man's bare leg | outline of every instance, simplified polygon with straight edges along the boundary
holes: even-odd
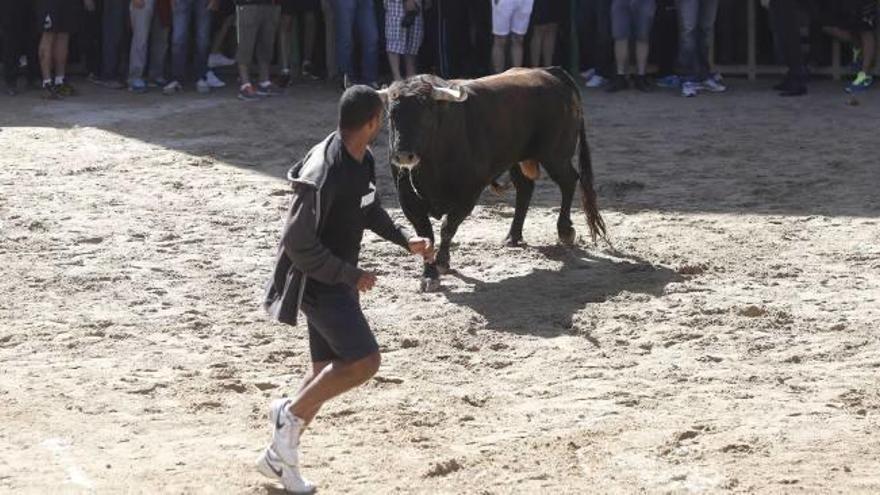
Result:
[[[305,386],[297,395],[290,406],[290,413],[304,421],[310,414],[312,419],[322,405],[329,400],[342,394],[369,380],[379,369],[381,362],[380,352],[376,352],[366,357],[352,362],[333,361],[322,369],[318,375]]]
[[[297,392],[297,396],[303,392],[325,368],[331,364],[331,361],[318,361],[312,363],[312,369],[303,380]],[[307,427],[310,424],[320,409],[321,403],[311,410],[304,413],[304,416],[300,416]]]

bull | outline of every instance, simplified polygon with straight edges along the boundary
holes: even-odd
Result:
[[[562,198],[557,224],[558,238],[563,245],[573,245],[577,236],[570,217],[575,190],[580,185],[582,204],[593,241],[607,232],[597,204],[589,146],[587,142],[581,97],[576,83],[564,70],[554,67],[543,69],[512,69],[500,74],[473,80],[446,80],[430,75],[421,75],[399,82],[380,92],[386,102],[389,127],[391,169],[403,212],[420,236],[435,240],[430,217],[442,220],[436,258],[425,262],[422,283],[422,290],[438,290],[440,274],[450,271],[450,246],[459,226],[472,211],[485,188],[494,185],[507,172],[515,188],[515,214],[504,243],[515,247],[523,242],[522,229],[541,166],[560,189]],[[577,150],[578,168],[571,164]]]

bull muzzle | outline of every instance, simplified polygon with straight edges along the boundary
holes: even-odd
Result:
[[[411,170],[415,168],[420,162],[420,158],[416,153],[402,151],[401,152],[397,152],[392,155],[392,163],[399,168]]]

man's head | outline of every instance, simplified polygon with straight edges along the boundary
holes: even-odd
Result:
[[[378,92],[368,86],[362,85],[356,85],[346,90],[341,97],[339,105],[339,130],[348,133],[365,133],[371,142],[377,137],[381,129],[381,120],[384,104]]]

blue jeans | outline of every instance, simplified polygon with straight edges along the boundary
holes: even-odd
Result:
[[[189,49],[190,26],[194,19],[196,26],[196,47],[193,63],[193,71],[196,79],[201,79],[205,77],[207,70],[207,63],[210,47],[210,37],[211,13],[208,9],[208,0],[176,0],[172,12],[173,21],[172,40],[172,79],[182,83],[185,79],[187,58]]]
[[[378,79],[378,52],[379,36],[376,13],[373,0],[333,0],[334,15],[336,20],[336,42],[337,62],[340,72],[353,78],[353,61],[355,24],[359,39],[362,58],[360,81],[367,83],[375,83]]]
[[[676,0],[679,19],[679,32],[680,36],[679,47],[680,67],[682,71],[682,75],[686,81],[699,82],[708,78],[710,69],[709,58],[709,52],[714,36],[714,28],[719,0]]]

